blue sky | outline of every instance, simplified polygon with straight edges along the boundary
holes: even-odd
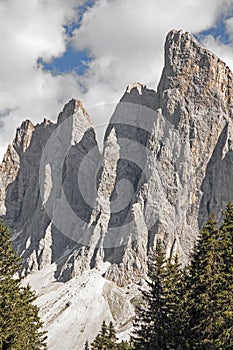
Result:
[[[93,107],[117,103],[130,82],[140,82],[155,90],[159,81],[163,66],[164,40],[170,29],[183,29],[192,33],[209,49],[225,61],[233,69],[233,47],[232,43],[233,33],[233,0],[92,0],[68,0],[38,1],[26,0],[20,2],[16,0],[0,1],[0,20],[1,24],[0,57],[0,156],[15,134],[15,130],[24,119],[29,119],[34,123],[40,122],[44,117],[56,121],[57,116],[67,101],[74,97],[80,99],[96,125],[106,123],[111,115],[111,111]]]
[[[89,66],[87,65],[90,61],[91,57],[86,50],[80,51],[74,49],[72,42],[68,42],[66,52],[60,57],[55,58],[48,62],[44,62],[42,58],[38,58],[38,63],[42,65],[44,70],[49,71],[54,75],[68,73],[73,71],[79,75],[83,75]],[[77,16],[77,20],[67,25],[63,25],[66,31],[67,37],[72,40],[73,32],[80,27],[80,26],[84,13],[95,4],[93,0],[87,0],[84,5],[80,7]]]
[[[53,75],[57,75],[67,73],[74,71],[75,73],[79,75],[83,75],[88,68],[88,63],[90,62],[91,58],[88,54],[88,52],[84,50],[84,51],[76,51],[70,43],[67,47],[66,51],[63,56],[56,58],[54,58],[51,62],[47,63],[45,62],[40,58],[38,59],[38,63],[42,65],[44,70],[46,71],[50,71]]]
[[[197,39],[203,38],[209,35],[213,36],[216,39],[218,39],[225,44],[229,44],[230,40],[230,38],[229,34],[226,30],[226,27],[225,22],[223,18],[220,18],[217,22],[215,26],[201,32],[197,35],[196,36]]]
[[[51,71],[53,75],[67,73],[73,71],[79,75],[83,75],[88,69],[88,64],[92,58],[90,54],[87,50],[78,51],[72,44],[71,41],[67,46],[66,52],[60,57],[52,59],[52,61],[48,63],[44,62],[40,57],[37,62],[43,65],[43,69],[47,71]],[[227,45],[230,44],[230,36],[228,32],[227,32],[225,20],[231,17],[231,13],[226,16],[222,16],[218,19],[214,25],[209,28],[198,33],[193,33],[197,40],[201,41],[205,39],[205,37],[210,36],[221,41],[222,43]],[[73,32],[80,27],[83,16],[88,8],[90,8],[94,5],[94,1],[88,1],[81,9],[78,21],[73,23],[68,26],[64,26],[66,30],[68,37],[72,38]]]

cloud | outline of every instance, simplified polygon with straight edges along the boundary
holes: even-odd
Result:
[[[65,52],[68,39],[64,28],[64,24],[68,24],[77,19],[77,7],[81,5],[81,1],[68,0],[65,2],[61,0],[24,0],[23,2],[16,0],[0,1],[0,21],[1,25],[0,58],[0,107],[1,121],[5,122],[0,134],[0,141],[2,146],[9,142],[15,132],[15,128],[24,118],[30,118],[35,122],[40,120],[44,116],[52,117],[59,109],[64,102],[77,88],[77,84],[72,74],[54,77],[51,73],[43,71],[42,67],[37,64],[38,58],[41,57],[45,61],[50,61],[55,57],[59,57]]]
[[[197,33],[214,26],[220,15],[224,17],[232,7],[232,0],[113,0],[96,0],[93,6],[85,11],[78,29],[73,32],[73,38],[66,34],[65,26],[77,21],[79,14],[78,9],[84,4],[86,0],[25,0],[21,2],[17,0],[0,1],[1,40],[0,45],[0,118],[4,125],[0,130],[0,141],[3,148],[12,138],[16,128],[22,120],[28,118],[35,122],[39,122],[45,116],[54,120],[65,102],[73,97],[80,98],[93,116],[96,124],[101,124],[110,116],[111,108],[97,110],[90,107],[97,104],[113,103],[118,101],[128,84],[133,81],[140,81],[155,89],[160,77],[163,63],[163,47],[166,34],[172,28],[182,29]],[[93,59],[87,63],[87,68],[84,75],[79,76],[74,72],[56,75],[44,70],[42,65],[38,64],[38,59],[48,62],[63,55],[70,40],[76,50],[87,50]],[[203,42],[217,53],[221,51],[227,60],[232,60],[233,54],[228,46],[208,36]],[[231,19],[225,19],[229,35],[233,37],[233,27]]]
[[[225,61],[232,71],[233,71],[233,17],[229,17],[229,19],[227,15],[230,13],[233,14],[233,5],[232,7],[233,1],[230,0],[225,2],[225,7],[221,8],[225,10],[221,14],[227,18],[223,19],[223,23],[225,27],[225,34],[228,38],[227,43],[221,41],[221,36],[217,37],[215,37],[211,34],[204,37],[201,41],[204,46],[213,52],[224,61]]]
[[[128,84],[134,81],[145,83],[149,87],[155,89],[159,81],[163,65],[163,49],[165,37],[168,31],[173,28],[186,30],[196,34],[214,26],[220,16],[224,16],[232,2],[219,0],[167,0],[148,0],[144,1],[138,0],[98,0],[84,15],[80,27],[73,34],[73,45],[78,50],[87,50],[94,59],[88,64],[89,68],[82,78],[82,83],[88,91],[81,97],[87,107],[91,104],[109,102],[116,103]],[[97,120],[99,115],[96,110],[90,110],[91,115]]]
[[[207,48],[213,52],[227,64],[233,72],[233,50],[232,43],[228,44],[225,44],[221,42],[219,38],[215,38],[211,35],[207,35],[202,41],[202,44]]]
[[[84,97],[85,101],[94,103],[102,99],[114,100],[119,92],[124,90],[127,84],[132,81],[140,81],[155,89],[160,77],[163,63],[163,47],[166,34],[172,28],[187,30],[193,33],[198,33],[213,26],[221,12],[224,12],[229,1],[210,0],[149,0],[145,1],[137,0],[99,0],[84,16],[80,27],[74,32],[73,43],[77,50],[88,50],[93,59],[89,64],[89,68],[82,80],[89,92]]]

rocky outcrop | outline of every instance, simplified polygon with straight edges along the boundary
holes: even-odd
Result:
[[[19,157],[12,145],[9,145],[5,154],[2,162],[0,166],[0,215],[5,216],[6,212],[6,194],[9,183],[10,184],[15,181],[17,175],[19,170]]]
[[[222,196],[220,188],[218,189],[219,197],[213,204],[206,203],[206,214],[199,217],[198,210],[200,204],[200,200],[208,194],[210,196],[212,191],[206,191],[204,184],[206,176],[209,177],[211,159],[218,157],[222,159],[227,155],[231,157],[232,120],[233,100],[232,87],[233,89],[233,77],[232,73],[225,63],[212,53],[201,46],[189,33],[181,31],[172,31],[168,34],[165,46],[165,65],[160,83],[158,89],[161,110],[167,121],[173,125],[175,130],[180,134],[180,138],[186,147],[183,156],[183,163],[190,154],[191,165],[187,164],[187,172],[189,176],[192,175],[193,181],[193,187],[190,193],[189,202],[191,205],[190,212],[186,212],[188,216],[198,216],[199,220],[199,228],[213,211],[218,216],[225,206],[228,200],[231,200],[233,196],[232,187],[227,184],[228,173],[230,175],[230,167],[224,175],[219,168],[218,178],[223,180],[225,184],[222,188],[223,193],[227,189],[228,196]]]
[[[1,213],[15,232],[14,243],[23,257],[25,272],[40,269],[54,262],[58,265],[55,275],[58,280],[66,281],[106,262],[111,263],[104,276],[120,285],[124,285],[131,281],[139,281],[145,276],[148,256],[155,247],[158,236],[162,239],[167,248],[167,255],[177,251],[184,264],[202,225],[212,211],[220,218],[227,201],[233,199],[232,186],[232,73],[222,61],[203,47],[187,32],[173,30],[168,34],[165,45],[165,64],[157,92],[149,89],[143,84],[133,83],[128,86],[113,115],[106,131],[103,155],[99,154],[94,132],[90,118],[79,101],[71,99],[59,116],[57,125],[45,120],[42,124],[34,126],[27,120],[17,131],[13,146],[9,146],[0,170],[1,191],[0,195]]]
[[[136,191],[127,210],[127,218],[133,219],[131,227],[127,226],[127,243],[116,260],[106,273],[107,277],[114,280],[118,283],[123,284],[132,276],[138,276],[143,275],[148,253],[155,247],[157,236],[163,240],[167,248],[167,253],[176,252],[180,255],[182,262],[187,262],[189,253],[197,237],[199,229],[213,211],[220,218],[227,201],[233,200],[232,179],[231,173],[233,157],[232,148],[232,74],[227,66],[213,54],[205,49],[188,33],[181,31],[171,31],[167,37],[165,47],[165,66],[158,88],[156,116],[151,112],[153,123],[148,136],[143,138],[147,148],[146,168],[142,167],[146,179],[141,177],[136,182]],[[123,119],[119,122],[119,129],[124,128],[126,123]],[[139,119],[143,120],[146,111],[141,111]],[[140,96],[140,91],[134,87],[135,92]],[[123,172],[127,173],[127,167],[123,168]],[[136,181],[131,176],[132,182]]]
[[[31,138],[34,131],[34,127],[32,123],[28,120],[27,120],[22,123],[21,127],[17,129],[16,134],[15,140],[13,141],[13,145],[9,145],[6,153],[4,156],[3,161],[0,167],[0,180],[1,184],[0,185],[1,190],[0,191],[0,215],[6,215],[6,207],[8,200],[6,197],[6,193],[10,199],[9,204],[14,201],[14,197],[15,193],[11,193],[9,196],[9,192],[8,185],[14,182],[18,174],[20,166],[20,157],[26,150],[30,144]]]
[[[231,115],[231,110],[233,106],[232,81],[232,73],[227,65],[215,55],[203,47],[194,39],[190,33],[186,32],[173,30],[168,34],[165,45],[165,65],[160,82],[158,86],[158,93],[161,107],[164,115],[168,117],[172,117],[173,124],[179,122],[180,118],[178,105],[181,110],[188,103],[194,103],[193,110],[195,111],[208,108],[214,112],[221,109],[221,111]]]
[[[22,273],[38,271],[27,278],[40,294],[39,301],[44,319],[49,331],[49,342],[51,349],[59,349],[66,328],[78,324],[79,339],[69,339],[67,344],[72,348],[77,344],[82,345],[92,329],[97,332],[103,319],[114,320],[120,332],[125,332],[132,324],[128,321],[132,316],[137,288],[131,282],[143,282],[147,269],[148,256],[155,247],[158,237],[164,242],[168,255],[177,252],[182,262],[186,263],[191,249],[203,224],[213,211],[219,220],[227,202],[233,199],[233,134],[232,115],[233,101],[232,86],[233,76],[228,67],[216,56],[204,48],[187,32],[173,30],[168,34],[165,45],[165,66],[156,92],[139,83],[130,84],[118,104],[106,130],[103,152],[100,156],[91,120],[80,101],[72,99],[64,108],[55,124],[47,120],[35,126],[29,121],[25,121],[17,131],[13,144],[9,146],[0,168],[0,213],[14,232],[13,241],[24,261]],[[81,310],[87,312],[88,326],[73,311],[71,321],[65,322],[73,304],[79,306],[80,300],[84,300]],[[44,276],[48,284],[37,285],[37,276]],[[93,311],[100,310],[99,315],[89,322]]]
[[[71,100],[64,108],[58,118],[58,123],[54,124],[47,120],[35,126],[29,121],[23,122],[21,126],[17,131],[13,146],[9,146],[7,153],[1,166],[2,175],[1,181],[9,186],[3,186],[5,193],[2,191],[3,202],[6,208],[4,213],[4,206],[1,214],[5,214],[5,221],[14,231],[13,242],[20,254],[24,258],[23,273],[38,270],[60,259],[78,245],[79,230],[83,229],[79,226],[73,227],[67,226],[67,231],[63,229],[66,222],[65,212],[58,212],[59,202],[63,202],[62,197],[63,195],[69,211],[78,213],[85,221],[89,222],[91,211],[82,198],[82,194],[78,191],[78,183],[77,179],[81,162],[90,149],[95,149],[92,167],[97,166],[100,157],[93,128],[89,117],[79,100]],[[65,155],[61,162],[57,162],[61,154]],[[62,179],[57,179],[60,173]]]

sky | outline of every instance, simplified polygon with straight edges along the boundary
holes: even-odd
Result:
[[[12,141],[16,129],[24,119],[29,119],[35,124],[46,118],[56,121],[57,116],[67,102],[73,97],[81,100],[91,116],[96,126],[106,124],[114,105],[119,101],[129,83],[140,82],[156,90],[163,66],[163,48],[166,35],[170,29],[182,29],[191,32],[202,44],[220,57],[233,69],[233,0],[82,0],[0,0],[0,21],[1,25],[0,54],[0,157],[2,157],[8,143]]]

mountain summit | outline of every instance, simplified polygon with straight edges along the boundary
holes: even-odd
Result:
[[[130,328],[133,309],[132,301],[137,294],[135,282],[142,283],[147,271],[147,257],[155,247],[158,238],[162,239],[169,254],[177,252],[182,262],[186,263],[191,249],[197,238],[199,229],[213,211],[219,220],[228,201],[233,199],[233,136],[232,113],[233,104],[232,73],[225,63],[198,43],[189,32],[172,30],[167,36],[165,46],[165,63],[161,79],[156,92],[139,83],[130,84],[117,106],[106,130],[103,153],[100,154],[91,120],[80,101],[72,99],[64,108],[55,124],[47,120],[35,126],[29,121],[25,121],[17,131],[13,144],[9,146],[0,168],[0,180],[1,184],[0,203],[1,214],[14,233],[13,242],[24,259],[22,275],[35,272],[26,278],[38,291],[42,315],[48,328],[50,349],[63,349],[62,340],[68,326],[72,339],[67,340],[67,350],[82,345],[90,334],[95,335],[103,319],[116,321],[118,331],[123,334]],[[81,320],[74,310],[79,306],[85,315]],[[99,309],[99,316],[94,315],[90,303]],[[67,322],[66,309],[73,309]],[[44,284],[38,284],[36,278],[44,278]],[[78,338],[73,337],[77,330],[81,332]]]

